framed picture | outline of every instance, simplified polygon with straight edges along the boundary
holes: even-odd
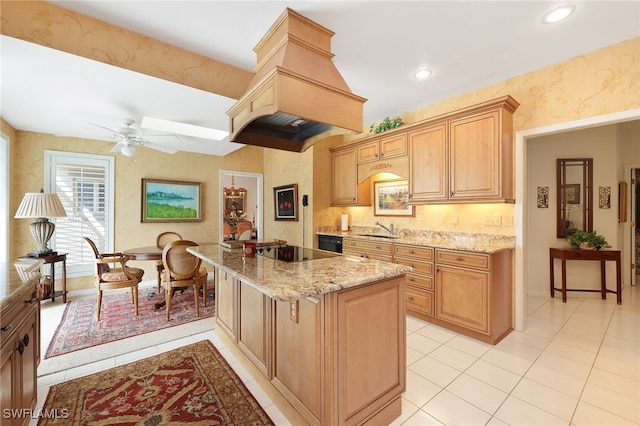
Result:
[[[149,179],[142,178],[142,213],[141,222],[148,223],[191,222],[200,222],[202,218],[202,183],[180,181]]]
[[[566,184],[565,187],[565,197],[566,203],[571,204],[580,204],[580,184]]]
[[[374,182],[374,216],[415,216],[415,206],[407,204],[409,196],[408,183],[408,179],[400,179],[402,180],[379,181]]]
[[[298,209],[297,205],[298,197],[298,189],[297,184],[274,187],[275,216],[275,220],[287,220],[298,221]]]

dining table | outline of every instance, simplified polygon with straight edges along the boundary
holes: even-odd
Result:
[[[143,261],[147,261],[147,260],[155,262],[162,259],[163,248],[159,247],[156,245],[149,246],[139,247],[123,250],[122,253],[127,256],[130,260]],[[164,299],[163,301],[154,303],[154,308],[157,310],[165,306],[166,302]],[[160,274],[160,270],[158,270],[157,283],[158,288],[160,288],[161,280]]]

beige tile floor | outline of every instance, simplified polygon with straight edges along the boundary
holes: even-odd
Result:
[[[402,416],[394,421],[392,425],[636,425],[640,424],[640,291],[635,287],[626,287],[623,293],[623,305],[617,306],[612,294],[605,302],[586,293],[570,293],[566,305],[559,298],[531,297],[528,301],[528,326],[524,332],[513,332],[497,345],[492,346],[407,316],[407,388],[402,400]],[[98,362],[38,378],[38,407],[42,406],[49,388],[53,384],[129,362],[204,339],[210,339],[225,357],[277,425],[291,424],[219,338],[211,331]],[[62,304],[45,302],[42,306],[42,345],[45,350],[61,317],[64,308]]]

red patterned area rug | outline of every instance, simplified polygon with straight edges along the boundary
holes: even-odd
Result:
[[[41,413],[52,413],[54,418],[40,418],[38,425],[245,425],[274,425],[272,421],[240,379],[210,341],[205,340],[148,358],[51,386]]]
[[[183,293],[176,292],[172,300],[170,321],[166,321],[166,312],[164,306],[156,311],[153,304],[164,300],[164,294],[155,294],[155,288],[140,288],[139,293],[139,316],[135,318],[130,292],[104,292],[102,301],[101,320],[96,322],[96,297],[94,296],[74,301],[68,303],[61,321],[45,354],[45,359],[139,335],[215,316],[215,299],[208,298],[206,307],[202,307],[202,300],[200,296],[200,318],[196,318],[193,292],[192,288],[185,289]]]

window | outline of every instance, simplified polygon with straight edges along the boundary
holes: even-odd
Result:
[[[114,196],[114,157],[106,156],[50,151],[45,151],[45,182],[46,192],[57,192],[67,213],[68,217],[55,219],[56,228],[51,245],[56,251],[68,253],[67,260],[67,273],[71,276],[89,275],[93,273],[94,257],[90,247],[82,238],[86,236],[94,241],[101,252],[113,250]]]

